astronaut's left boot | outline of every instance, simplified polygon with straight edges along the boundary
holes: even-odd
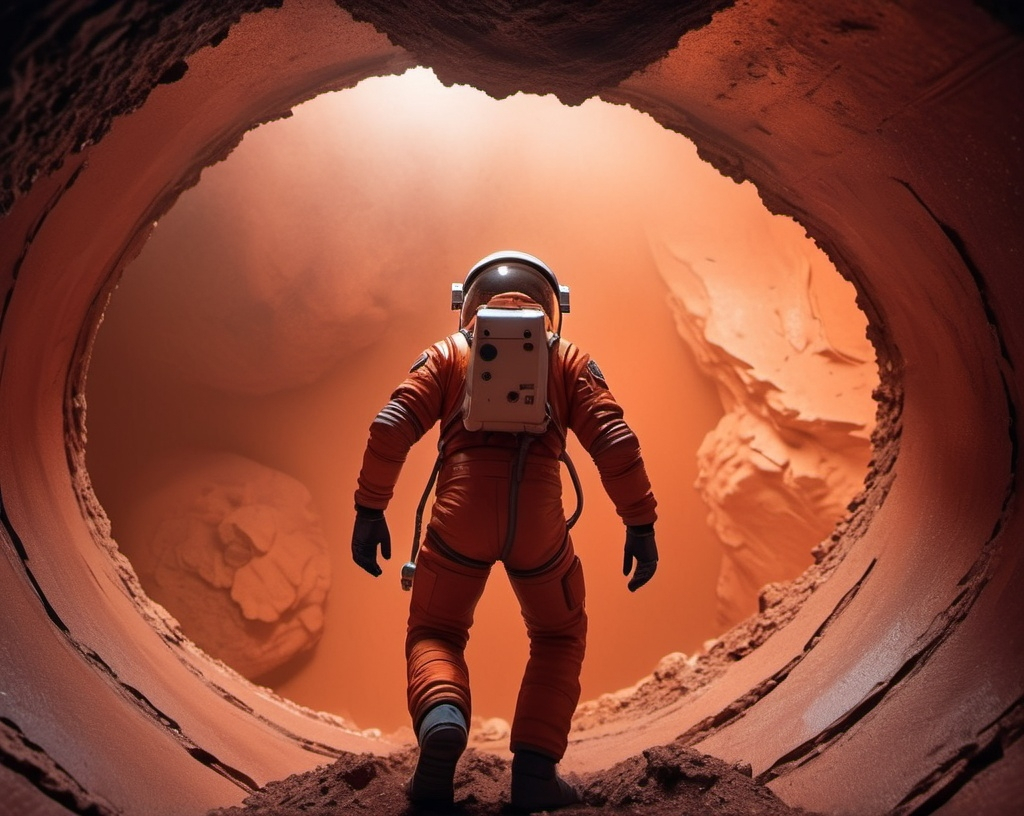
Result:
[[[458,761],[467,746],[468,732],[466,720],[460,709],[453,705],[442,703],[429,710],[420,724],[417,735],[420,749],[416,770],[407,787],[408,797],[414,802],[425,804],[451,804],[454,800],[454,774]]]
[[[556,760],[538,752],[520,749],[515,751],[512,763],[511,796],[512,810],[529,813],[551,810],[581,802],[580,792],[556,772]]]

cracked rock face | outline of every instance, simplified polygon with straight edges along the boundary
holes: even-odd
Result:
[[[677,326],[705,372],[715,380],[726,413],[698,450],[699,473],[697,486],[710,511],[708,520],[725,549],[717,587],[719,623],[729,627],[757,611],[755,600],[764,585],[794,577],[810,564],[810,551],[828,536],[861,488],[871,452],[875,405],[871,395],[877,383],[874,353],[866,334],[866,321],[841,282],[834,279],[827,259],[804,241],[801,229],[791,221],[767,221],[756,238],[739,235],[722,257],[694,259],[666,244],[653,246],[660,273],[669,285]],[[745,254],[737,245],[758,242]]]
[[[521,92],[543,94],[553,92],[566,104],[575,105],[665,55],[685,32],[708,24],[714,12],[730,4],[733,0],[685,0],[681,2],[647,2],[631,9],[630,4],[589,2],[585,0],[532,0],[526,3],[481,5],[473,2],[424,3],[406,0],[384,6],[374,1],[356,0],[345,5],[357,20],[366,20],[388,32],[390,39],[433,67],[444,83],[461,82],[465,64],[487,65],[473,84],[498,98]],[[639,13],[645,25],[635,25]]]
[[[257,678],[316,646],[323,628],[325,604],[331,580],[327,543],[305,486],[289,476],[234,454],[195,453],[155,462],[142,479],[147,487],[126,517],[119,544],[132,561],[149,596],[162,605],[179,621],[185,634],[213,657],[221,659],[249,678]]]

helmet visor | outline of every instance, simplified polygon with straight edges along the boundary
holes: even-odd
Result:
[[[517,291],[535,301],[544,310],[554,327],[558,328],[560,313],[558,299],[550,281],[542,274],[528,265],[512,261],[499,263],[485,269],[475,276],[465,294],[460,320],[463,327],[475,316],[478,309],[486,304],[495,296]]]

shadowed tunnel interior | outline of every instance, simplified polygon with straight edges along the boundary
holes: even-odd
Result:
[[[580,771],[599,769],[672,740],[743,766],[788,804],[828,813],[1009,812],[1022,801],[1021,520],[1018,497],[1021,324],[1021,49],[1018,18],[989,4],[861,2],[839,13],[803,3],[533,4],[516,12],[460,7],[304,0],[261,10],[262,3],[182,4],[170,13],[135,4],[74,4],[14,11],[4,39],[2,264],[4,291],[0,344],[3,654],[0,664],[0,789],[15,812],[197,812],[240,801],[251,788],[358,750],[387,755],[395,746],[378,734],[299,707],[250,684],[197,651],[146,597],[114,545],[85,468],[84,370],[107,295],[156,222],[207,165],[225,156],[247,130],[322,92],[423,64],[445,82],[470,84],[500,98],[519,91],[555,95],[570,105],[594,96],[633,106],[692,139],[703,157],[728,176],[752,181],[769,208],[797,219],[856,288],[880,365],[878,428],[868,484],[835,534],[817,549],[816,563],[790,586],[764,597],[763,612],[732,629],[701,659],[665,668],[625,697],[583,704],[565,764]]]

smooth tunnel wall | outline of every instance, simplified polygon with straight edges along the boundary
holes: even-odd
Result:
[[[542,5],[503,20],[473,5],[418,16],[417,8],[308,0],[241,17],[260,5],[186,4],[170,15],[117,5],[38,6],[13,29],[2,96],[4,213],[0,233],[4,293],[0,327],[0,487],[3,558],[0,591],[5,619],[0,666],[0,791],[13,812],[58,813],[94,805],[100,812],[183,813],[241,801],[246,790],[351,751],[391,752],[389,741],[278,699],[197,653],[145,598],[111,542],[83,465],[86,428],[83,380],[89,346],[108,291],[155,221],[204,166],[224,156],[247,129],[324,90],[425,63],[444,81],[468,83],[496,95],[551,92],[572,104],[592,95],[630,104],[693,139],[705,157],[728,175],[753,181],[771,208],[797,218],[857,287],[878,354],[883,379],[873,475],[836,536],[819,547],[818,563],[787,590],[766,595],[764,614],[732,630],[707,654],[704,681],[665,672],[618,709],[579,721],[565,764],[582,770],[602,767],[679,737],[698,750],[746,764],[787,803],[829,813],[1008,812],[1022,803],[1022,521],[1015,477],[1019,463],[1022,335],[1020,106],[1024,60],[1016,21],[969,2],[891,4],[870,0],[843,15],[802,4],[585,4],[559,15]]]

